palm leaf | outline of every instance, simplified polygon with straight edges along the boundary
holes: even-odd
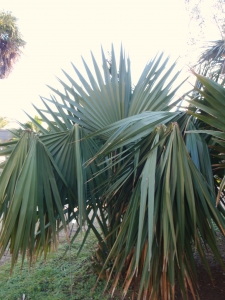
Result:
[[[140,149],[138,169],[135,180],[131,176],[123,179],[123,184],[119,183],[120,188],[112,189],[107,195],[107,203],[114,201],[118,212],[118,203],[125,203],[126,211],[117,217],[122,218],[115,241],[104,265],[103,270],[108,264],[113,263],[111,275],[115,272],[112,294],[117,284],[118,277],[123,276],[123,269],[128,270],[124,284],[124,296],[129,286],[140,280],[138,299],[166,299],[174,294],[175,276],[185,279],[179,281],[180,288],[184,299],[186,299],[187,285],[193,293],[196,289],[196,273],[193,250],[191,246],[190,241],[196,246],[208,271],[209,267],[205,258],[204,244],[209,245],[216,257],[222,262],[216,243],[216,238],[212,223],[212,219],[224,233],[223,228],[220,224],[224,223],[223,219],[220,214],[215,208],[215,195],[204,178],[190,158],[182,138],[178,125],[172,124],[167,128],[159,127],[147,136],[139,145]],[[117,170],[110,182],[121,181],[120,170]],[[134,188],[130,189],[132,182],[134,182]],[[132,167],[128,163],[127,168]]]
[[[56,244],[57,218],[59,217],[66,231],[66,226],[63,209],[53,170],[57,173],[54,167],[54,162],[46,148],[36,136],[30,132],[25,132],[16,146],[6,165],[0,178],[1,193],[0,194],[0,212],[3,218],[0,236],[1,256],[9,244],[12,255],[12,267],[17,259],[19,252],[21,252],[23,261],[27,250],[31,259],[35,251],[35,247],[40,247],[40,243],[45,252],[50,245],[50,236],[52,232],[55,246]],[[38,230],[36,224],[39,219],[39,228],[41,231],[41,239],[37,234]],[[63,182],[64,180],[60,174],[58,174]]]
[[[217,83],[210,79],[200,75],[195,74],[200,83],[202,84],[203,88],[197,92],[201,95],[201,99],[196,99],[190,100],[190,104],[193,105],[199,109],[198,113],[190,110],[189,109],[189,113],[198,119],[204,122],[202,126],[199,126],[198,130],[189,130],[188,133],[203,134],[212,137],[209,143],[210,152],[212,157],[211,159],[214,171],[214,177],[219,176],[220,182],[224,176],[224,170],[223,155],[222,155],[225,151],[225,125],[224,104],[225,90],[223,86]],[[214,184],[218,185],[216,179]]]

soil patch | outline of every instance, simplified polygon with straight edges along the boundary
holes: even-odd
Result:
[[[213,281],[212,281],[207,272],[198,254],[196,254],[195,258],[198,276],[199,296],[201,300],[225,300],[225,271],[217,261],[209,249],[207,255],[207,259],[209,263],[210,268]],[[225,238],[218,232],[218,244],[220,251],[224,263],[225,265]],[[180,295],[176,295],[176,300],[181,300],[183,299]],[[193,300],[193,298],[190,294],[189,300]]]

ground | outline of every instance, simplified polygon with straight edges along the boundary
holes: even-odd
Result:
[[[225,272],[216,260],[214,256],[212,255],[210,251],[209,251],[207,255],[209,263],[211,270],[212,278],[215,280],[212,282],[200,259],[198,255],[196,255],[195,259],[198,272],[199,291],[199,295],[201,300],[225,300]],[[223,261],[225,265],[225,237],[224,237],[219,234],[218,235],[218,243],[223,260]],[[177,295],[176,300],[182,300],[182,297],[178,296]],[[193,300],[193,297],[190,296],[189,300]]]
[[[211,270],[214,282],[211,281],[204,267],[201,262],[201,261],[197,254],[195,258],[196,264],[198,270],[199,284],[199,295],[201,300],[225,300],[225,271],[221,267],[216,261],[213,255],[209,251],[207,255]],[[225,264],[225,238],[218,234],[218,241],[219,247]],[[10,260],[10,255],[6,253],[0,261],[0,267],[6,262]],[[182,296],[176,295],[176,300],[182,300]],[[194,300],[191,296],[188,300]],[[118,299],[118,293],[116,298]],[[82,300],[84,299],[79,299]]]

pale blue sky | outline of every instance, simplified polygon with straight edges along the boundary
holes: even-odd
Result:
[[[48,96],[50,92],[44,85],[58,86],[55,76],[63,78],[61,68],[72,74],[71,61],[80,69],[81,63],[81,54],[88,62],[90,57],[90,49],[99,58],[101,44],[106,51],[110,49],[111,42],[115,45],[115,49],[118,53],[121,42],[130,57],[134,83],[146,63],[158,51],[165,51],[172,54],[174,59],[185,55],[187,50],[187,44],[188,20],[183,1],[179,0],[136,1],[114,0],[62,0],[41,0],[37,1],[27,0],[1,0],[1,10],[10,11],[18,18],[18,25],[24,39],[27,43],[21,58],[8,78],[0,81],[0,115],[15,118],[21,121],[28,120],[22,109],[33,115],[35,113],[31,105],[31,101],[39,107],[42,105],[38,95]]]

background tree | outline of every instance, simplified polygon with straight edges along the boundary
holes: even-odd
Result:
[[[10,73],[12,70],[15,63],[19,58],[22,52],[21,49],[26,44],[21,35],[16,24],[17,20],[10,12],[1,12],[0,15],[0,78],[3,79],[7,77]]]
[[[0,128],[2,128],[8,124],[10,122],[6,119],[8,118],[2,117],[0,115]]]
[[[225,129],[222,124],[218,129],[218,123],[215,122],[215,116],[217,116],[217,120],[223,124],[222,120],[224,116],[220,112],[223,108],[223,102],[224,92],[223,87],[225,83],[225,40],[223,37],[222,39],[209,42],[205,45],[204,50],[200,55],[197,62],[193,68],[196,71],[193,71],[196,77],[195,87],[193,93],[189,95],[192,100],[191,103],[195,103],[193,108],[189,107],[190,111],[192,110],[195,117],[195,127],[202,132],[202,130],[205,131],[204,138],[206,141],[209,148],[209,152],[211,156],[211,161],[213,168],[214,181],[221,201],[224,201],[223,187],[225,182],[225,174],[224,155],[225,151],[224,142],[224,137],[222,133]],[[220,134],[220,138],[214,136],[213,132],[219,130],[221,130]],[[207,79],[211,79],[214,83],[210,83],[201,76],[207,77]],[[221,98],[213,96],[217,93],[223,97]],[[198,118],[196,114],[196,107],[198,107]],[[213,112],[210,110],[213,109]]]
[[[29,121],[24,124],[23,123],[24,128],[26,128],[30,129],[34,132],[36,132],[36,133],[40,131],[40,130],[37,125],[37,124],[41,125],[42,124],[42,120],[43,119],[39,118],[36,114],[32,120],[34,121]]]

